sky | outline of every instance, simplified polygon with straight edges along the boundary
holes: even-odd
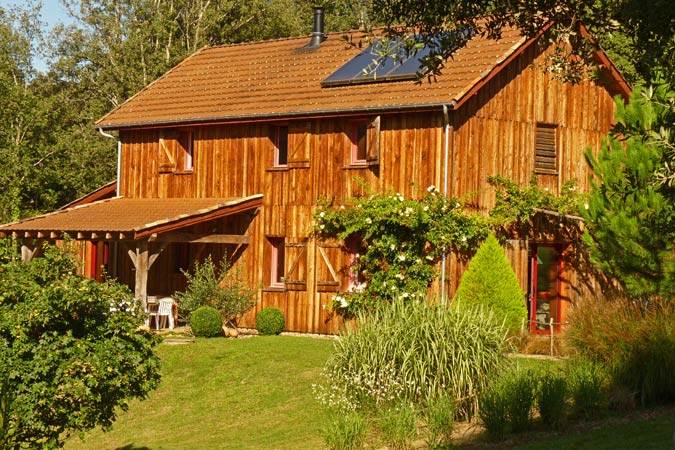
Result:
[[[42,0],[42,21],[46,23],[47,31],[59,23],[69,23],[70,21],[65,7],[62,5],[60,0]],[[17,7],[17,5],[22,5],[25,3],[21,0],[0,0],[0,5],[3,9],[10,10]],[[46,63],[47,62],[38,57],[34,62],[36,69],[42,71],[46,70]]]

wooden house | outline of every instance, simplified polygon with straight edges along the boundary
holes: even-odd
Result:
[[[29,258],[40,241],[60,239],[66,234],[84,243],[82,257],[87,275],[100,278],[102,271],[129,285],[140,300],[149,295],[169,295],[186,287],[181,271],[211,253],[216,261],[225,254],[258,291],[258,306],[243,318],[242,326],[254,326],[255,311],[271,305],[285,312],[287,331],[335,334],[340,324],[323,309],[336,293],[349,288],[349,252],[342,244],[317,241],[311,236],[312,214],[320,197],[347,198],[363,193],[358,177],[376,191],[396,191],[407,197],[418,196],[429,185],[439,186],[454,198],[474,192],[477,206],[490,208],[496,196],[486,183],[488,175],[502,175],[525,185],[535,172],[541,185],[556,193],[567,180],[577,180],[580,189],[587,190],[589,173],[582,154],[587,145],[597,150],[613,122],[614,95],[628,96],[629,87],[604,54],[596,54],[605,71],[599,81],[565,84],[543,69],[547,49],[540,37],[528,38],[508,29],[498,41],[475,37],[451,59],[434,82],[415,83],[413,70],[394,70],[379,76],[365,76],[357,61],[362,50],[345,44],[344,33],[323,34],[319,23],[312,36],[206,48],[199,50],[95,124],[105,133],[115,132],[118,140],[118,171],[116,183],[61,210],[0,227],[0,235],[12,235],[24,241],[24,258]],[[552,231],[541,230],[537,235],[512,238],[507,253],[529,299],[532,318],[563,320],[564,306],[584,292],[569,242]],[[451,258],[443,276],[448,295],[455,291],[465,264]],[[364,37],[358,32],[351,32],[353,41]]]

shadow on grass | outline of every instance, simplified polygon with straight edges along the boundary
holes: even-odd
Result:
[[[116,449],[114,450],[151,450],[150,448],[145,446],[140,447],[130,444],[132,445],[127,445],[123,447],[119,447]]]

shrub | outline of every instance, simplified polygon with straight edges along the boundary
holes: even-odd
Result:
[[[208,337],[212,337],[221,336],[223,332],[222,328],[223,322],[219,312],[214,308],[207,306],[203,306],[193,312],[190,317],[190,326],[195,336]]]
[[[454,423],[455,407],[453,399],[446,394],[443,394],[431,400],[427,405],[425,412],[425,416],[428,434],[427,442],[430,449],[439,446],[446,446],[450,444],[451,437]]]
[[[567,381],[561,373],[547,372],[539,379],[539,388],[537,392],[537,401],[538,409],[542,422],[549,427],[556,430],[560,429],[566,420],[567,402]]]
[[[567,336],[570,345],[577,349],[583,356],[606,366],[614,383],[623,386],[630,392],[635,392],[642,403],[649,404],[655,402],[675,400],[675,379],[672,375],[675,371],[675,331],[675,303],[664,301],[655,301],[647,303],[618,298],[611,300],[596,300],[583,302],[575,307],[570,315],[570,325]]]
[[[417,434],[416,415],[414,408],[409,402],[401,401],[380,410],[379,419],[379,427],[381,431],[383,440],[390,450],[404,450],[412,448],[412,443]]]
[[[260,335],[279,335],[285,328],[285,320],[283,312],[279,309],[274,307],[265,307],[256,315],[256,328]]]
[[[507,393],[499,383],[497,383],[482,393],[479,398],[479,407],[478,414],[483,423],[486,432],[489,438],[496,440],[500,440],[504,438],[509,430],[509,423],[507,403],[506,397]]]
[[[369,403],[377,405],[401,399],[428,404],[432,399],[448,394],[455,399],[464,399],[458,405],[458,413],[468,415],[474,398],[505,363],[504,351],[506,344],[504,327],[491,314],[480,309],[450,308],[418,302],[395,301],[391,304],[384,304],[374,312],[359,314],[359,326],[348,330],[335,344],[334,350],[324,370],[328,383],[344,386],[343,392],[353,401],[364,407]]]
[[[225,324],[234,328],[239,318],[255,304],[255,291],[248,286],[243,279],[239,270],[231,268],[226,258],[222,260],[218,268],[209,255],[203,263],[195,263],[194,273],[182,271],[187,279],[187,287],[185,292],[176,292],[174,296],[178,299],[179,313],[182,319],[189,322],[191,313],[202,306],[209,306],[218,310]]]
[[[605,408],[606,397],[603,389],[607,378],[607,374],[599,364],[582,358],[569,362],[568,366],[567,377],[570,384],[571,397],[573,401],[573,416],[587,419],[591,419],[600,415],[604,412]]]
[[[327,447],[331,450],[353,450],[362,449],[366,439],[368,429],[366,420],[361,414],[356,411],[343,412],[330,414],[328,421],[322,430],[322,434]]]
[[[455,296],[455,304],[468,306],[475,305],[483,305],[491,308],[500,319],[504,319],[509,330],[514,332],[520,329],[523,319],[527,319],[527,311],[523,292],[518,282],[516,275],[505,256],[503,249],[494,235],[490,234],[480,247],[470,262],[467,270],[461,280]]]

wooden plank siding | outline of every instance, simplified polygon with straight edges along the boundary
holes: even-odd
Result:
[[[324,248],[311,237],[312,215],[318,198],[333,198],[338,204],[366,192],[357,180],[361,179],[374,191],[396,191],[407,197],[422,196],[429,185],[443,187],[444,117],[440,107],[432,111],[379,113],[379,163],[371,166],[351,166],[350,126],[354,119],[372,120],[377,114],[349,117],[312,118],[274,122],[211,124],[191,127],[193,142],[193,170],[185,172],[160,172],[160,129],[120,130],[122,144],[120,194],[127,197],[158,198],[240,197],[263,193],[263,206],[252,218],[231,218],[196,226],[193,232],[249,235],[250,243],[244,246],[191,244],[191,255],[221,257],[227,253],[257,291],[258,305],[243,318],[242,325],[253,326],[256,312],[270,305],[284,310],[288,331],[335,334],[341,323],[329,319],[324,307],[338,291],[347,289],[347,253],[338,242]],[[490,175],[503,175],[525,185],[534,171],[534,144],[537,123],[556,125],[557,173],[538,176],[540,185],[557,194],[565,181],[575,179],[581,190],[588,190],[588,171],[582,154],[588,144],[597,150],[612,122],[614,105],[609,91],[588,81],[575,85],[564,84],[542,70],[544,56],[533,45],[504,70],[497,74],[458,110],[450,110],[449,161],[449,194],[456,197],[468,196],[477,208],[486,211],[494,205],[494,192],[486,183]],[[168,294],[184,288],[186,282],[177,267],[177,245],[171,244],[160,256],[150,272],[149,294]],[[304,273],[293,287],[285,290],[269,289],[272,251],[267,237],[284,237],[292,250],[286,252],[286,270],[302,258],[293,269]],[[524,289],[528,281],[528,243],[523,238],[509,241],[508,256]],[[274,167],[274,126],[288,125],[289,166]],[[452,255],[447,270],[447,284],[452,295],[467,264]],[[118,257],[119,279],[133,285],[132,265],[128,258]],[[570,267],[568,294],[574,301],[576,276]],[[331,268],[340,276],[340,286],[330,285]],[[306,241],[301,257],[299,247],[292,246]]]

